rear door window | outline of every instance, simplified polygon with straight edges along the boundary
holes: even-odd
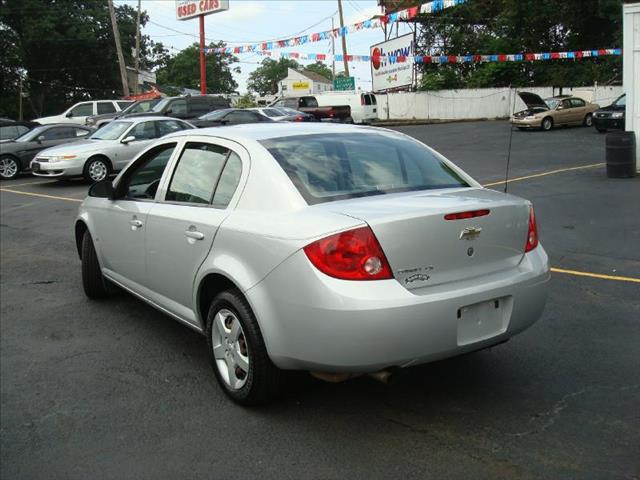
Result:
[[[570,101],[573,107],[577,108],[582,107],[584,107],[586,104],[584,100],[576,98],[572,98],[574,99],[570,99]]]
[[[106,114],[115,113],[116,109],[113,103],[111,102],[98,102],[97,105],[97,114]]]
[[[311,204],[343,199],[407,191],[465,187],[470,186],[456,172],[424,145],[409,139],[386,134],[369,133],[328,134],[285,137],[265,140],[261,142],[277,160],[306,201]]]
[[[210,204],[219,178],[228,157],[229,150],[221,146],[196,142],[189,142],[184,148],[173,174],[165,199],[167,201],[201,204]]]

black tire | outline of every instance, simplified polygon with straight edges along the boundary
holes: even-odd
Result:
[[[236,289],[221,292],[212,301],[207,315],[206,332],[208,349],[213,370],[221,387],[228,396],[235,402],[242,405],[257,405],[267,403],[279,397],[282,393],[285,381],[285,372],[279,369],[274,365],[269,357],[255,316],[246,300]],[[244,385],[237,389],[232,388],[222,377],[217,365],[214,353],[213,336],[214,320],[218,312],[223,309],[231,312],[239,320],[246,344],[249,361],[249,367]]]
[[[553,127],[554,123],[552,118],[550,117],[546,117],[542,120],[541,127],[543,131],[549,131],[553,129]]]
[[[607,129],[606,128],[596,127],[596,130],[600,133],[606,133],[607,131]]]
[[[5,180],[10,180],[15,178],[19,175],[21,168],[21,164],[18,159],[11,155],[0,155],[0,179]]]
[[[586,115],[583,122],[583,126],[590,127],[594,126],[593,125],[593,117],[591,113],[590,113]]]
[[[93,157],[89,158],[85,164],[83,171],[83,176],[86,181],[90,183],[94,183],[102,180],[106,178],[110,175],[111,171],[111,166],[109,161],[103,157]],[[101,172],[100,176],[98,176],[98,172]]]
[[[82,282],[84,291],[87,297],[94,299],[99,299],[108,297],[113,293],[114,287],[106,280],[101,272],[100,266],[97,257],[92,239],[89,231],[85,231],[82,242]]]

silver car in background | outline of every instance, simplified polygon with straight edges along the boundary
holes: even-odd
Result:
[[[542,315],[550,276],[548,258],[538,240],[534,209],[528,200],[486,189],[432,149],[406,135],[382,129],[330,124],[275,124],[233,126],[182,132],[160,139],[137,158],[115,179],[94,184],[79,211],[75,231],[85,293],[91,298],[105,297],[118,286],[206,336],[214,373],[225,392],[239,404],[257,404],[274,398],[282,388],[286,370],[307,370],[324,379],[339,380],[366,373],[382,373],[493,346],[530,327]]]
[[[137,117],[133,118],[114,121],[104,126],[91,135],[88,139],[70,144],[46,149],[38,153],[30,165],[33,175],[43,177],[64,178],[76,176],[82,176],[89,182],[96,182],[104,179],[110,174],[121,170],[141,151],[155,140],[165,135],[178,131],[195,128],[194,126],[185,121],[167,117]]]

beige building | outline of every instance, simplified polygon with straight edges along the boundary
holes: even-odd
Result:
[[[299,71],[289,68],[287,77],[281,81],[278,86],[278,96],[284,96],[313,95],[333,90],[333,82],[322,76],[314,72],[306,70]]]

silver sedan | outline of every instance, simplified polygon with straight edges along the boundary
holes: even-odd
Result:
[[[215,375],[224,391],[238,403],[253,404],[270,400],[281,390],[287,370],[307,370],[324,379],[337,381],[364,374],[387,375],[390,369],[412,366],[496,345],[531,326],[543,313],[550,275],[547,255],[539,242],[533,206],[527,200],[486,189],[437,152],[410,137],[384,129],[328,124],[273,124],[238,126],[180,132],[161,139],[140,155],[115,179],[94,184],[79,211],[75,231],[85,293],[91,298],[106,297],[118,286],[206,336]]]
[[[184,121],[167,117],[138,117],[130,119],[114,121],[99,129],[86,140],[47,149],[40,152],[29,165],[34,176],[61,178],[77,176],[83,176],[88,182],[96,182],[104,179],[110,174],[121,170],[142,150],[155,140],[167,134],[196,127]]]

